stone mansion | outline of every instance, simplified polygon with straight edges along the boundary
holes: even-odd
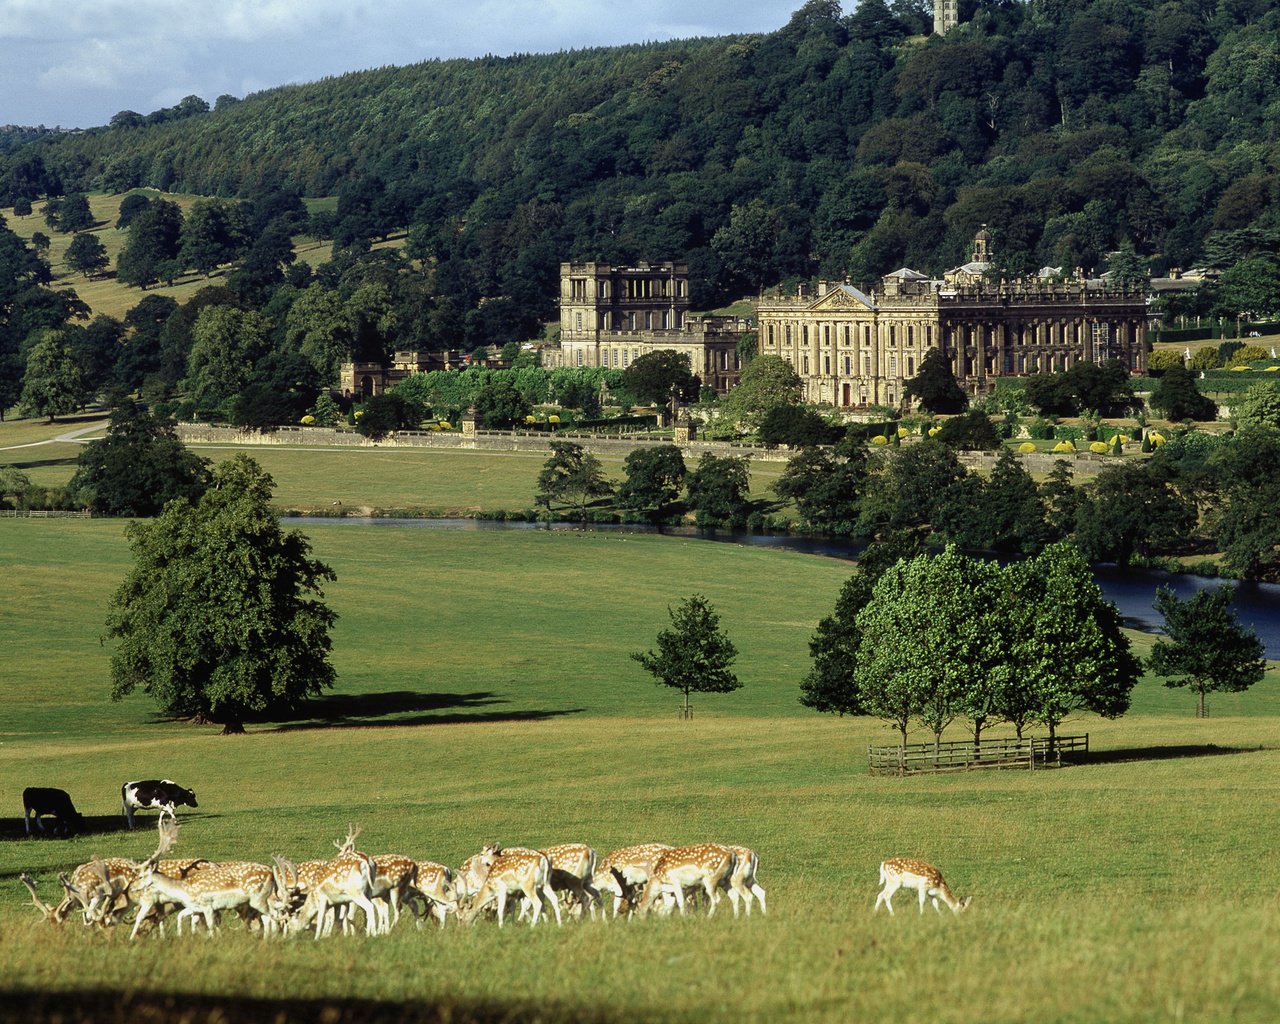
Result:
[[[961,386],[974,396],[991,392],[998,378],[1064,370],[1076,362],[1119,359],[1131,373],[1145,373],[1147,310],[1144,290],[1110,287],[1105,281],[1059,277],[1048,268],[1032,279],[990,280],[991,236],[984,228],[973,241],[973,259],[938,280],[905,268],[886,275],[869,293],[847,284],[821,283],[813,295],[803,288],[795,296],[762,299],[758,306],[758,352],[782,357],[794,367],[804,383],[806,401],[846,408],[901,405],[906,382],[915,376],[927,351],[941,348]]]

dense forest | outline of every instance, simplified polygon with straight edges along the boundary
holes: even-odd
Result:
[[[867,281],[903,263],[932,273],[959,262],[978,225],[990,224],[1008,269],[1102,267],[1106,253],[1129,243],[1158,270],[1203,262],[1211,235],[1246,230],[1246,247],[1273,249],[1280,222],[1280,9],[1265,0],[970,0],[961,4],[962,24],[943,39],[929,34],[932,6],[919,0],[861,0],[847,16],[837,0],[809,0],[775,33],[376,69],[208,104],[197,97],[146,115],[122,110],[105,128],[74,134],[49,133],[0,154],[0,205],[70,191],[146,187],[250,199],[268,187],[341,197],[331,228],[349,242],[408,228],[411,255],[436,261],[443,281],[468,281],[455,298],[473,308],[485,298],[513,295],[549,313],[560,259],[689,259],[702,305],[786,280],[821,275]]]

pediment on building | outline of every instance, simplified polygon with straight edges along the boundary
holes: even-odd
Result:
[[[850,285],[841,284],[836,286],[825,295],[816,300],[809,308],[813,311],[818,311],[834,309],[850,310],[848,309],[869,310],[876,308],[873,300],[864,293]]]

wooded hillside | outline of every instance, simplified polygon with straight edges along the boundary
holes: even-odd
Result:
[[[1280,211],[1280,9],[1265,0],[983,0],[961,4],[962,25],[944,38],[928,35],[930,9],[922,0],[863,0],[846,16],[837,0],[810,0],[776,33],[371,70],[206,105],[197,98],[146,116],[124,110],[103,130],[48,136],[0,156],[0,206],[52,192],[146,186],[212,195],[252,197],[267,185],[290,184],[308,195],[340,195],[334,226],[340,241],[410,226],[409,252],[470,281],[471,299],[509,294],[550,307],[560,259],[689,259],[702,305],[791,277],[819,274],[865,281],[902,264],[931,272],[959,262],[978,225],[988,223],[1009,269],[1100,267],[1106,252],[1129,242],[1159,267],[1195,265],[1212,233],[1261,229],[1248,245],[1273,250]]]

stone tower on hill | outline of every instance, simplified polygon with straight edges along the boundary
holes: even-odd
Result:
[[[958,0],[934,0],[933,6],[934,10],[934,33],[943,36],[958,24]]]

